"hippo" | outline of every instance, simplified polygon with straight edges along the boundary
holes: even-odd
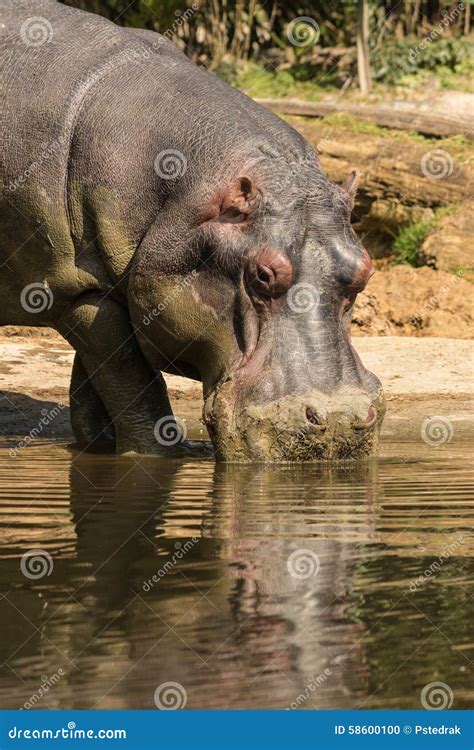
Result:
[[[143,453],[190,450],[172,410],[162,372],[202,381],[205,421],[218,461],[300,461],[360,458],[375,452],[385,405],[380,381],[363,366],[350,341],[351,307],[375,269],[350,224],[357,178],[354,171],[342,186],[329,181],[314,150],[292,127],[210,72],[194,64],[164,36],[150,31],[119,27],[110,21],[51,0],[0,0],[5,98],[2,126],[2,202],[0,214],[0,324],[51,326],[75,348],[70,390],[72,428],[79,447]]]

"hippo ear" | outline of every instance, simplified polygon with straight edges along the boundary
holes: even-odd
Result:
[[[241,176],[229,186],[224,196],[221,206],[219,214],[215,219],[216,222],[230,222],[237,223],[245,221],[250,213],[258,206],[260,195],[251,179],[246,176]]]
[[[350,202],[351,207],[353,205],[356,193],[359,176],[357,172],[354,169],[349,176],[341,186],[342,191],[346,194]]]

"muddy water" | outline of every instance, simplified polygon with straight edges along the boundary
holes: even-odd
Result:
[[[188,708],[284,708],[296,702],[302,708],[419,708],[423,687],[437,680],[447,684],[454,708],[467,708],[473,701],[473,501],[467,437],[457,430],[455,439],[435,447],[389,430],[378,460],[355,466],[217,466],[210,460],[173,461],[80,455],[62,444],[35,445],[10,456],[6,443],[0,450],[0,706],[6,709],[32,705],[37,708],[154,708],[155,688],[169,681],[178,683],[178,701],[186,694]],[[36,560],[23,556],[28,550],[39,550]]]

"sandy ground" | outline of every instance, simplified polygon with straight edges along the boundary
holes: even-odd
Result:
[[[439,406],[450,401],[456,401],[456,408],[464,413],[469,412],[469,400],[473,390],[474,341],[442,338],[374,337],[357,336],[353,342],[365,365],[379,376],[382,381],[388,400],[394,402],[392,409],[401,415],[409,413],[415,403],[428,401]],[[36,426],[40,417],[61,402],[66,406],[44,431],[42,435],[67,437],[71,434],[68,405],[68,391],[73,352],[65,341],[55,334],[44,331],[46,335],[14,336],[0,335],[0,435],[25,435]],[[201,384],[180,377],[166,376],[175,413],[198,426],[202,405]]]

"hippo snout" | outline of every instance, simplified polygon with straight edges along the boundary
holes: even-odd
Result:
[[[377,446],[380,427],[385,410],[383,394],[381,388],[376,394],[345,388],[330,396],[315,391],[297,396],[292,395],[264,404],[248,404],[242,409],[227,409],[225,399],[221,396],[214,400],[212,407],[205,410],[205,418],[220,459],[230,461],[294,461],[333,460],[359,458],[372,454]]]
[[[306,406],[305,415],[306,419],[320,430],[339,428],[353,429],[361,431],[372,429],[383,414],[383,406],[379,403],[375,404],[373,399],[369,394],[356,395],[353,399],[342,399],[341,402],[309,398],[310,405]]]

